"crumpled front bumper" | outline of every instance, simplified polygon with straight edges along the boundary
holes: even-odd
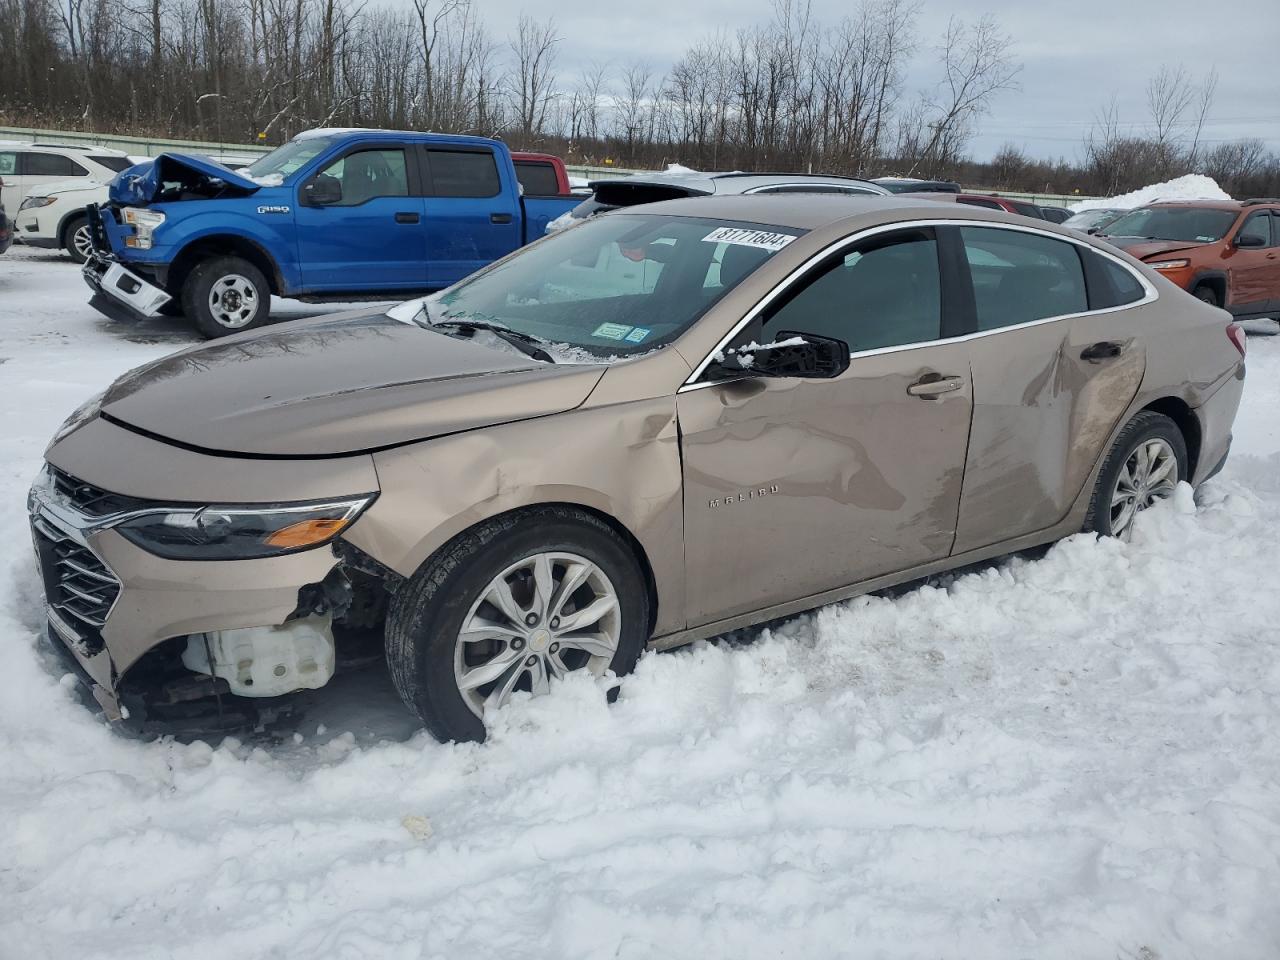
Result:
[[[82,275],[93,294],[89,304],[110,319],[128,322],[134,322],[159,315],[161,310],[172,298],[170,294],[127,268],[117,260],[113,254],[107,228],[97,205],[90,204],[85,208],[89,223],[90,238],[95,251],[82,266]]]
[[[82,275],[93,293],[89,304],[110,319],[131,322],[158,316],[161,310],[172,298],[168,293],[116,262],[94,253],[82,265]]]

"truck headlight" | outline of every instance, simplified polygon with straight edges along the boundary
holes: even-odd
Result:
[[[19,206],[19,211],[30,209],[44,207],[53,204],[57,198],[50,196],[28,196]]]
[[[156,229],[165,222],[165,214],[155,210],[144,208],[125,207],[122,212],[125,224],[135,226],[135,235],[125,238],[125,245],[137,249],[151,249],[153,242],[153,234]]]
[[[1162,271],[1180,269],[1189,266],[1189,259],[1173,259],[1160,261],[1150,262],[1147,264],[1154,269]]]
[[[330,541],[351,524],[375,498],[375,493],[347,499],[320,503],[249,506],[177,506],[140,515],[117,524],[114,528],[124,537],[150,553],[174,560],[222,560],[270,557],[314,548]]]

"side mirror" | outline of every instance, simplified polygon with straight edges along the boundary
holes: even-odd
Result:
[[[1233,244],[1238,248],[1260,248],[1266,245],[1265,238],[1255,235],[1237,234]]]
[[[342,189],[341,182],[335,178],[325,175],[321,175],[305,184],[302,190],[304,204],[315,206],[322,206],[335,204],[342,200]]]
[[[850,350],[847,342],[814,334],[785,331],[777,334],[775,340],[764,345],[752,342],[725,350],[722,357],[716,359],[708,369],[713,379],[725,379],[751,376],[829,379],[839,376],[848,368],[850,361]]]

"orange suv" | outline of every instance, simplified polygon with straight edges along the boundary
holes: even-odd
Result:
[[[1143,261],[1203,301],[1230,311],[1237,320],[1280,316],[1280,199],[1252,199],[1241,201],[1165,201],[1138,208],[1110,223],[1102,233],[1107,241]]]

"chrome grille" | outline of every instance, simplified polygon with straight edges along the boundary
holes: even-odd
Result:
[[[104,646],[100,632],[120,592],[121,584],[101,560],[88,548],[63,534],[54,527],[37,518],[33,522],[33,531],[48,603],[67,624],[77,629],[88,653],[96,652]]]

